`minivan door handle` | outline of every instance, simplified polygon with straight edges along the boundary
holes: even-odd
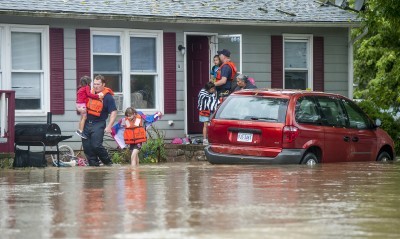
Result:
[[[354,142],[358,142],[359,140],[359,138],[355,136],[355,137],[352,138],[353,143]]]
[[[344,136],[343,139],[345,142],[349,142],[350,141],[350,137],[348,136]]]

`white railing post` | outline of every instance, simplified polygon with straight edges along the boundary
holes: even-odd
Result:
[[[6,93],[0,93],[1,94],[0,101],[0,137],[5,137],[6,127],[7,123],[6,121],[7,117],[6,100]]]

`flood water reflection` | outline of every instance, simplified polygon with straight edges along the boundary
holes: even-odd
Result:
[[[137,169],[133,169],[128,166],[121,166],[94,168],[86,167],[7,170],[0,170],[0,238],[204,238],[398,238],[400,234],[400,163],[384,164],[373,163],[348,163],[319,165],[315,167],[296,165],[287,166],[247,165],[211,165],[207,163],[199,163],[193,164],[179,163],[156,165],[142,165]]]

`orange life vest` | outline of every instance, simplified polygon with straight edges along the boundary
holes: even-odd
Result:
[[[101,99],[97,99],[89,98],[87,104],[87,113],[99,117],[103,108],[103,100]],[[105,87],[103,91],[102,92],[104,95],[109,94],[114,95],[113,91],[109,88]],[[92,88],[92,93],[94,93],[94,91]]]
[[[199,113],[200,117],[201,116],[209,117],[211,113],[210,110],[200,110]]]
[[[144,142],[148,141],[147,140],[146,131],[143,125],[143,118],[138,114],[136,114],[136,117],[132,120],[127,117],[126,116],[124,120],[125,125],[124,138],[126,144],[136,144]]]
[[[231,69],[232,71],[231,78],[226,80],[232,81],[234,80],[233,78],[236,74],[237,73],[237,69],[234,63],[230,61],[227,62],[222,64],[219,68],[217,72],[216,81],[219,82],[217,81],[221,80],[221,72],[222,68],[224,65],[228,65]]]

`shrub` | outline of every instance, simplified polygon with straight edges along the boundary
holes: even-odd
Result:
[[[148,138],[146,143],[143,143],[142,147],[139,154],[140,163],[157,163],[166,161],[165,145],[164,144],[165,133],[152,125],[147,131]]]
[[[381,119],[382,125],[379,127],[384,130],[391,136],[394,141],[395,145],[395,149],[396,155],[399,155],[400,151],[400,119],[396,119],[393,114],[393,113],[386,111],[381,110],[374,102],[368,100],[364,100],[358,103],[358,105],[367,113],[370,118],[374,121],[377,119]]]
[[[6,153],[0,153],[0,168],[6,168],[4,169],[11,168],[12,168],[13,164],[14,156],[10,154]]]
[[[149,126],[151,127],[147,131],[148,137],[147,142],[143,143],[142,147],[139,153],[139,157],[140,163],[155,163],[162,162],[166,161],[166,156],[164,143],[164,139],[165,135],[164,132],[159,130],[153,126]],[[112,150],[108,149],[108,151],[113,163],[118,164],[129,164],[130,162],[131,152],[128,147],[124,149],[114,149]]]
[[[111,159],[114,164],[123,164],[130,163],[130,159],[131,153],[129,149],[130,148],[124,148],[126,149],[121,149],[110,152],[111,156]]]

